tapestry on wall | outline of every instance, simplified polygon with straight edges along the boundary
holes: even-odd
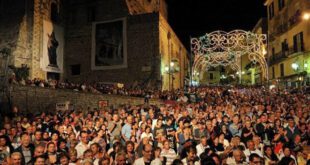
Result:
[[[92,69],[95,70],[113,69],[126,68],[127,66],[126,40],[126,20],[122,18],[123,19],[118,19],[110,21],[101,22],[97,22],[93,23],[92,30],[92,55],[91,57]]]
[[[40,65],[43,70],[49,72],[62,73],[63,71],[63,60],[64,40],[64,32],[63,28],[48,21],[43,21],[43,46],[42,51],[43,55],[40,60]]]

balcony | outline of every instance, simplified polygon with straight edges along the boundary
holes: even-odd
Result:
[[[268,63],[270,66],[280,62],[284,60],[290,56],[294,55],[298,55],[296,54],[304,52],[303,50],[299,51],[294,50],[294,48],[292,47],[288,48],[287,50],[279,52],[280,53],[277,53],[273,56],[269,57]]]
[[[303,13],[299,10],[297,10],[294,15],[290,17],[288,23],[289,21],[289,28],[291,28],[297,24],[297,23],[301,21],[301,13]]]
[[[274,33],[275,36],[278,36],[286,32],[287,32],[288,28],[288,23],[284,23],[282,24],[277,27],[275,32]]]
[[[287,52],[288,51],[283,51],[285,52],[280,52],[276,54],[273,56],[269,57],[268,65],[270,66],[273,65],[282,61],[288,57]]]

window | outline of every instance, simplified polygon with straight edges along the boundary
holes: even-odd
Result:
[[[272,19],[274,16],[274,2],[273,2],[269,5],[268,9],[269,13],[269,19]]]
[[[284,77],[284,64],[282,62],[280,65],[280,76],[283,77]]]
[[[276,68],[272,67],[272,77],[274,80],[275,76],[275,69]]]
[[[279,10],[280,11],[284,8],[285,4],[285,0],[278,0],[278,4]]]
[[[89,7],[87,10],[87,22],[91,22],[95,21],[96,15],[96,8],[94,7]]]
[[[286,56],[286,54],[288,50],[288,44],[286,39],[281,43],[282,51],[282,55],[285,56]]]
[[[275,58],[275,48],[273,46],[272,51],[272,60],[276,59]]]
[[[77,65],[71,65],[71,75],[80,75],[80,69],[81,65],[79,64],[75,64]]]
[[[210,80],[213,80],[214,76],[213,78],[213,73],[210,73],[209,76],[210,76]]]
[[[303,36],[303,32],[301,32],[299,33],[295,35],[294,35],[293,39],[294,47],[294,52],[300,52],[304,51],[304,45]]]

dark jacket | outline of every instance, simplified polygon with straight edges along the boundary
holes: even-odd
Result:
[[[20,152],[22,156],[22,165],[24,165],[28,163],[29,162],[25,162],[25,158],[23,154],[22,147],[21,145],[20,147],[16,148],[14,152]],[[34,149],[35,149],[33,145],[31,144],[30,143],[29,148],[31,155],[31,159],[33,157],[34,153]]]

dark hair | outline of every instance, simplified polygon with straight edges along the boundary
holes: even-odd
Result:
[[[261,159],[261,158],[258,154],[254,153],[252,153],[249,157],[249,161],[251,162],[255,159],[253,158],[257,158]]]
[[[294,161],[294,159],[290,157],[283,157],[278,163],[278,165],[289,165],[290,162]]]
[[[179,159],[175,159],[172,163],[171,165],[183,165],[182,161]]]
[[[34,157],[34,162],[35,162],[40,158],[44,159],[45,161],[46,157],[43,155],[38,156]]]

